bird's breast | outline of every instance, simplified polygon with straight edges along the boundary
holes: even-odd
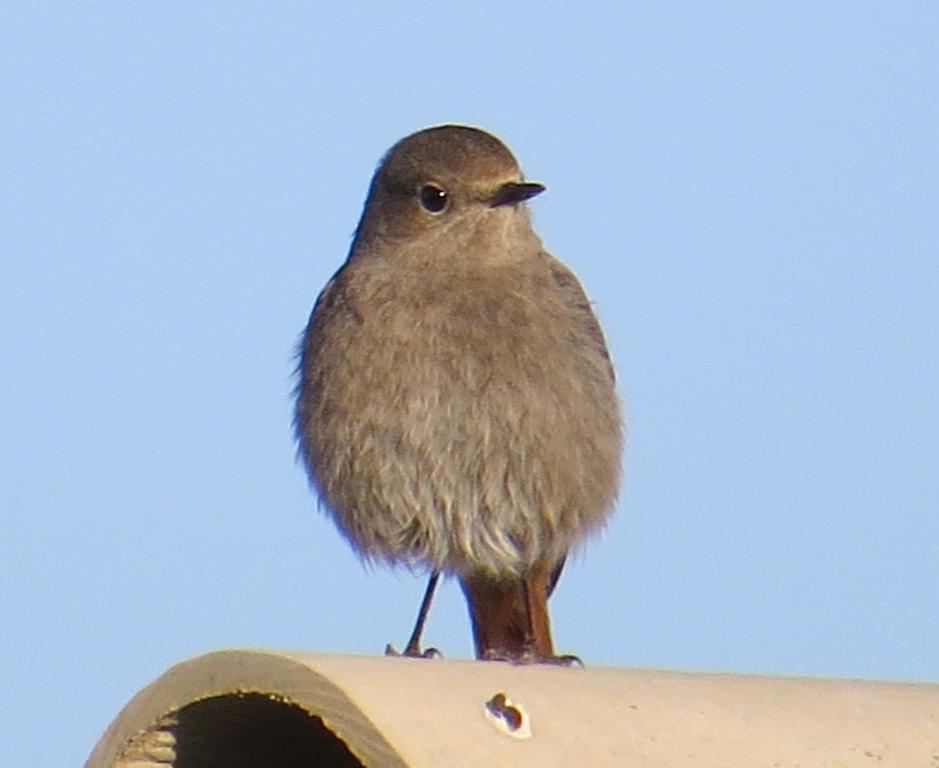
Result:
[[[477,395],[499,383],[505,384],[538,374],[544,369],[538,358],[546,347],[556,346],[553,323],[510,283],[500,285],[488,280],[466,278],[447,280],[438,278],[411,282],[411,289],[402,291],[402,285],[388,286],[383,297],[379,292],[374,298],[374,309],[363,311],[362,342],[378,357],[375,367],[416,388],[463,391]]]

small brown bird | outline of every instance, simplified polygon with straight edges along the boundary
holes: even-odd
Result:
[[[553,649],[547,605],[569,551],[604,523],[611,511],[621,478],[622,419],[609,353],[589,301],[573,273],[545,251],[531,224],[525,201],[545,190],[541,184],[526,182],[512,153],[496,137],[475,128],[445,124],[405,137],[389,151],[374,176],[348,259],[320,294],[301,343],[295,425],[300,452],[312,482],[342,533],[366,559],[428,568],[432,574],[407,655],[420,655],[420,632],[439,573],[457,576],[468,601],[477,658],[527,662],[563,661]]]

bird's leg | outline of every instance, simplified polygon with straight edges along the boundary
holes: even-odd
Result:
[[[414,658],[433,658],[441,655],[437,648],[429,648],[422,651],[420,645],[422,633],[440,574],[440,571],[434,571],[431,575],[421,603],[415,625],[406,647],[400,655],[389,643],[386,647],[384,655],[395,656],[402,656]]]
[[[427,587],[423,596],[414,628],[404,651],[404,655],[411,656],[440,655],[436,649],[429,649],[425,652],[420,651],[420,643],[429,610],[439,577],[439,571],[434,571],[429,578]]]

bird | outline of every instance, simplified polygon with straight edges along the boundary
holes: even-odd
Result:
[[[466,598],[477,659],[518,663],[569,663],[574,656],[555,653],[547,605],[568,555],[607,523],[621,485],[624,420],[611,357],[591,303],[573,271],[547,252],[533,228],[527,201],[542,193],[546,186],[525,179],[514,155],[500,139],[480,128],[446,123],[421,130],[394,143],[375,171],[347,258],[319,295],[299,344],[294,425],[299,457],[324,508],[363,560],[426,570],[431,576],[405,656],[431,655],[420,647],[421,631],[440,575],[456,577]]]

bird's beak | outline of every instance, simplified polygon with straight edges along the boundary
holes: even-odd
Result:
[[[544,185],[532,182],[510,182],[501,185],[489,199],[490,207],[496,207],[504,205],[514,205],[529,199],[542,192],[547,188]]]

